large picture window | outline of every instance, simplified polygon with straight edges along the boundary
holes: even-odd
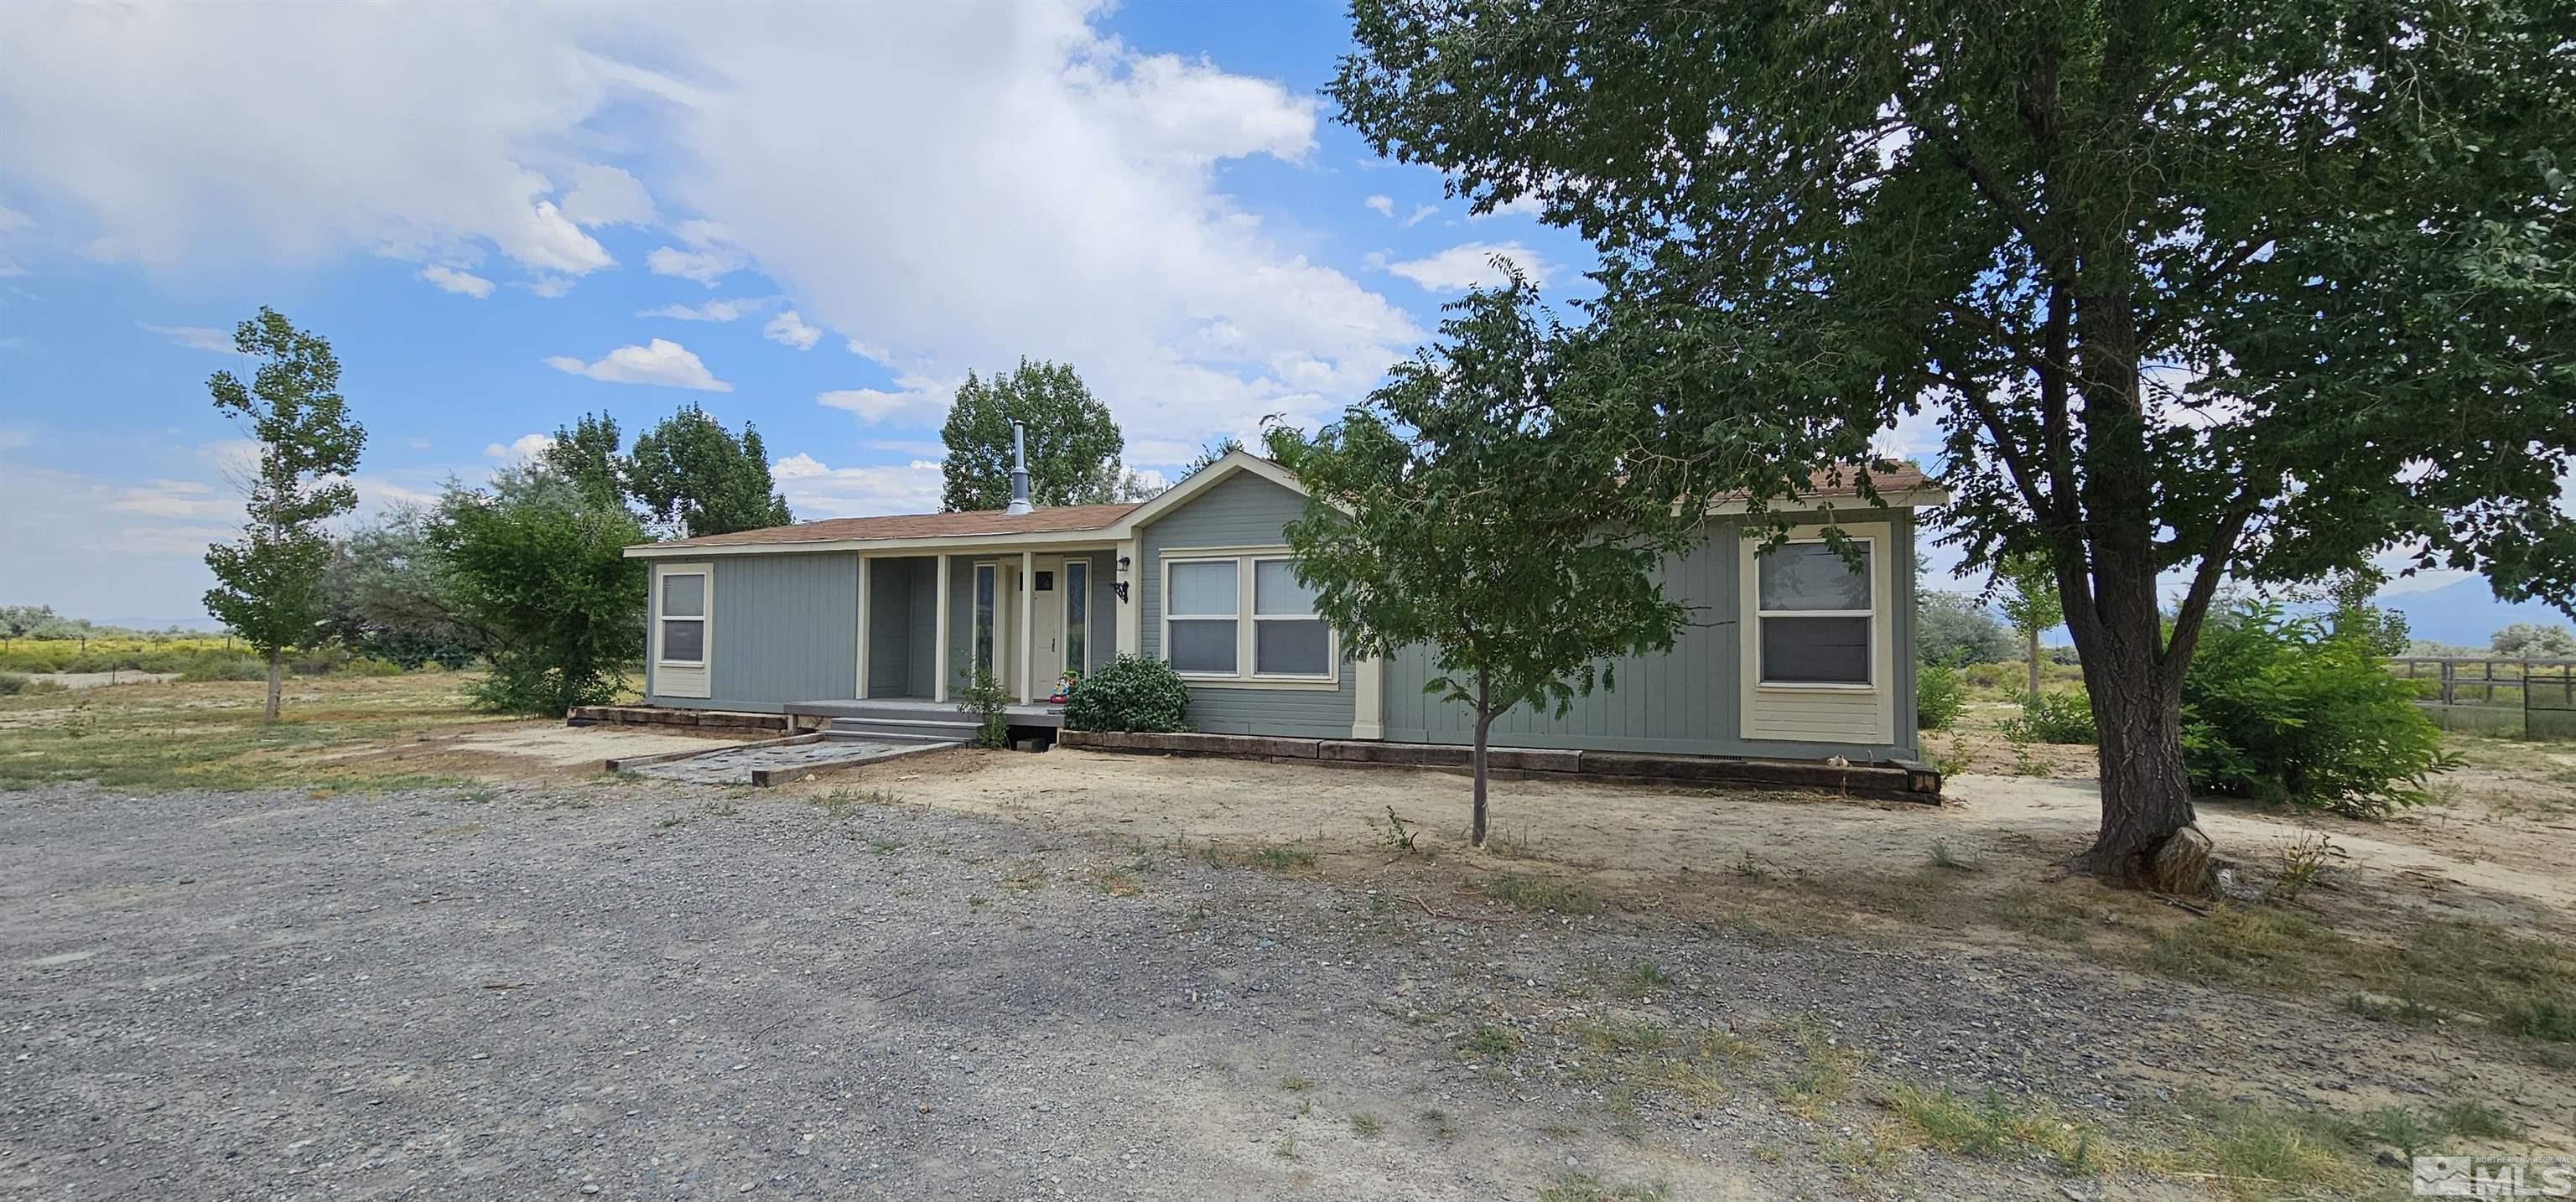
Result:
[[[1872,543],[1855,542],[1856,564],[1822,541],[1796,541],[1756,558],[1759,679],[1762,684],[1864,687],[1873,686]]]
[[[698,666],[705,663],[707,574],[667,572],[661,576],[660,662],[673,665]]]
[[[1199,679],[1301,685],[1335,682],[1337,657],[1330,629],[1314,612],[1314,592],[1296,580],[1290,558],[1279,554],[1172,557],[1165,559],[1164,656],[1177,673]]]

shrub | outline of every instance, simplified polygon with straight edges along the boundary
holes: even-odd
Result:
[[[1188,701],[1188,688],[1165,662],[1131,654],[1121,656],[1077,682],[1068,699],[1064,720],[1073,729],[1102,731],[1177,732],[1188,729],[1185,720]]]
[[[0,673],[0,696],[33,695],[65,691],[66,686],[56,680],[32,679],[28,676],[15,673]]]
[[[44,651],[28,650],[18,650],[0,653],[0,670],[19,673],[49,673],[61,670],[59,658]]]
[[[2002,728],[2009,739],[2024,742],[2092,745],[2098,740],[2088,697],[2079,694],[2044,693],[2022,701],[2022,714],[2005,720]]]
[[[1007,709],[1012,693],[988,670],[980,667],[964,675],[957,696],[958,709],[977,715],[978,726],[973,745],[982,748],[1003,748],[1009,744]]]
[[[1951,726],[1964,708],[1964,691],[1958,671],[1945,663],[1925,663],[1917,669],[1917,727],[1927,730],[1944,730]]]
[[[2214,619],[2205,631],[2184,679],[2182,705],[2186,762],[2195,786],[2214,793],[2324,807],[2359,816],[2377,816],[2426,799],[2422,785],[2430,774],[2453,766],[2441,748],[2439,729],[2413,704],[2418,686],[2389,673],[2367,642],[2310,618],[2288,618],[2273,604],[2249,604]]]

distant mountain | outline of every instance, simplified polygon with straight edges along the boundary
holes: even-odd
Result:
[[[114,617],[97,620],[96,624],[142,631],[159,631],[175,627],[189,631],[220,632],[223,628],[221,623],[210,616],[201,614],[191,617]]]
[[[2555,607],[2537,602],[2506,603],[2496,599],[2487,580],[2474,577],[2436,589],[2381,597],[2379,605],[2406,614],[2412,638],[2448,644],[2485,648],[2494,632],[2515,622],[2576,626],[2567,615]]]

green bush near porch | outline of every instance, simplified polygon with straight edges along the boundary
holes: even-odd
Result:
[[[1065,720],[1069,728],[1081,730],[1165,733],[1186,732],[1187,688],[1166,662],[1128,653],[1076,682],[1066,701]]]

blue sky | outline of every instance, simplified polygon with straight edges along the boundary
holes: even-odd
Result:
[[[357,479],[367,510],[428,498],[451,475],[474,481],[584,411],[607,410],[632,432],[693,401],[730,424],[757,423],[800,518],[935,508],[937,427],[956,382],[1028,355],[1073,363],[1122,422],[1132,469],[1170,471],[1209,439],[1252,433],[1267,413],[1311,423],[1363,395],[1501,249],[1562,298],[1582,291],[1585,246],[1517,211],[1472,220],[1432,171],[1379,161],[1317,95],[1349,41],[1338,5],[1137,4],[1111,9],[1035,1],[1021,4],[721,7],[13,7],[0,14],[0,598],[102,618],[196,618],[205,544],[238,524],[240,435],[211,410],[203,379],[229,365],[228,330],[265,303],[333,341],[370,443]]]

